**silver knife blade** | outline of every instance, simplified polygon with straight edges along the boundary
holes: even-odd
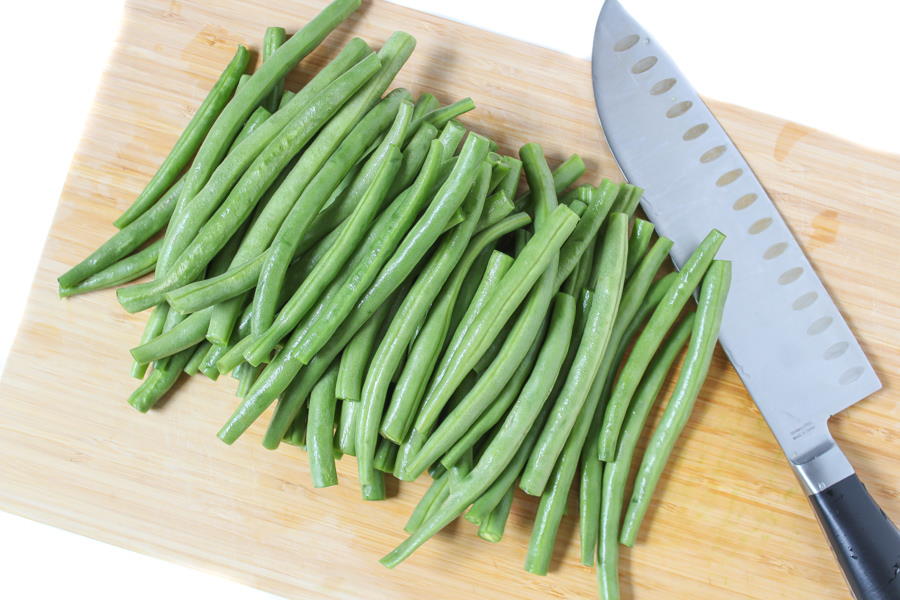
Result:
[[[674,240],[672,258],[679,268],[710,229],[717,228],[728,236],[718,256],[733,261],[733,281],[720,333],[721,344],[790,461],[811,494],[852,473],[852,468],[836,447],[827,429],[827,418],[878,390],[882,386],[865,354],[798,243],[749,165],[689,82],[653,38],[614,0],[606,0],[596,26],[592,63],[595,100],[606,139],[626,179],[646,189],[641,205],[659,233]]]

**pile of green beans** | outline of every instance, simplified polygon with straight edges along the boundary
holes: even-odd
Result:
[[[284,90],[286,73],[359,5],[359,0],[336,0],[292,37],[279,27],[266,28],[256,72],[246,74],[250,53],[241,46],[137,200],[112,224],[118,229],[103,245],[59,277],[59,295],[64,298],[125,284],[152,273],[154,279],[117,290],[118,299],[129,312],[153,308],[140,343],[131,349],[134,376],[143,380],[127,401],[142,413],[154,408],[183,374],[237,378],[237,407],[217,435],[231,445],[277,401],[262,444],[273,450],[283,441],[306,450],[312,487],[336,486],[342,456],[355,456],[363,500],[385,500],[387,476],[410,481],[427,472],[434,480],[403,528],[410,536],[380,561],[393,568],[459,515],[476,524],[479,538],[498,543],[515,508],[515,488],[539,499],[524,567],[528,572],[546,575],[571,488],[578,487],[581,561],[595,567],[602,599],[618,599],[619,545],[632,546],[661,474],[707,376],[730,283],[730,263],[714,258],[725,237],[713,229],[678,272],[664,266],[673,241],[655,235],[653,223],[633,215],[644,190],[631,184],[581,182],[586,163],[574,154],[551,169],[540,145],[528,142],[515,157],[501,154],[496,143],[456,120],[476,106],[470,97],[443,106],[435,96],[388,88],[416,45],[410,34],[395,32],[377,53],[357,37],[299,91]],[[642,456],[636,452],[661,390],[685,347],[685,357],[668,402]],[[688,306],[699,289],[696,309]]]

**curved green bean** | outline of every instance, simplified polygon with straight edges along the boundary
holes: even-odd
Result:
[[[174,183],[200,146],[237,87],[238,81],[248,65],[250,55],[246,47],[239,45],[234,56],[183,131],[170,152],[146,186],[130,206],[114,222],[115,227],[121,229],[133,222],[154,205]]]
[[[563,386],[556,400],[542,432],[519,483],[521,489],[531,495],[541,495],[561,452],[578,418],[601,363],[611,335],[623,290],[628,230],[628,216],[622,213],[614,213],[610,218],[602,243],[599,268],[600,273],[579,345]]]
[[[585,172],[585,166],[583,161],[579,155],[573,154],[557,167],[552,173],[555,191],[557,195],[562,194],[564,190],[574,183]],[[522,210],[531,203],[531,192],[527,191],[515,201],[517,210]],[[518,182],[518,174],[516,179]]]
[[[336,400],[334,393],[335,383],[337,376],[337,367],[330,368],[313,389],[310,397],[307,427],[306,444],[313,487],[318,488],[336,485],[338,481],[335,464],[333,437],[334,419]]]
[[[600,442],[597,454],[600,460],[606,461],[614,458],[619,429],[626,413],[629,402],[647,366],[666,333],[679,314],[703,276],[725,238],[721,232],[713,229],[695,250],[683,266],[676,281],[672,285],[653,313],[650,320],[637,340],[619,375],[605,411],[600,432]]]
[[[632,496],[622,525],[621,542],[629,546],[633,545],[641,522],[648,507],[654,490],[676,441],[687,422],[698,394],[705,380],[717,341],[719,329],[731,279],[731,265],[730,261],[714,260],[704,278],[698,300],[698,306],[686,355],[673,391],[661,420],[649,440],[640,466],[635,476]]]
[[[655,356],[635,393],[634,401],[630,405],[614,460],[606,463],[603,469],[601,500],[602,505],[599,515],[599,543],[597,551],[598,567],[598,585],[603,598],[615,599],[619,597],[618,582],[618,555],[619,529],[623,499],[634,453],[647,419],[674,362],[690,336],[695,313],[690,313],[676,327]]]

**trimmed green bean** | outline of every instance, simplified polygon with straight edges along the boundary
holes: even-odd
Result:
[[[451,104],[446,106],[434,109],[422,117],[422,122],[429,123],[438,128],[440,128],[463,114],[472,110],[475,108],[475,103],[470,97],[466,97]],[[419,123],[413,123],[414,128]]]
[[[361,400],[363,407],[357,432],[356,444],[360,483],[363,489],[370,484],[373,468],[371,463],[384,411],[384,404],[391,378],[397,369],[404,350],[408,347],[414,333],[466,250],[483,208],[490,176],[490,167],[484,162],[462,206],[467,217],[465,222],[450,233],[440,244],[410,290],[387,329],[373,357],[363,386]]]
[[[154,205],[174,183],[197,150],[237,88],[238,81],[248,65],[250,55],[246,47],[239,45],[234,56],[179,137],[170,152],[151,179],[129,208],[113,222],[119,230],[133,222]]]
[[[443,128],[438,138],[442,145],[444,150],[443,155],[445,160],[447,160],[456,153],[456,150],[466,133],[466,129],[457,121],[449,121]]]
[[[552,173],[555,191],[557,195],[562,194],[564,190],[574,183],[585,172],[585,166],[583,161],[579,155],[573,154],[556,168]],[[515,201],[517,210],[522,210],[531,203],[531,192],[527,191]]]
[[[162,241],[158,240],[138,252],[120,260],[71,287],[59,287],[59,295],[63,298],[84,293],[122,285],[153,271]]]
[[[499,503],[491,512],[487,519],[482,522],[478,529],[477,534],[480,538],[493,543],[499,542],[502,538],[511,507],[513,499],[515,485],[511,485]]]
[[[355,450],[356,428],[358,420],[359,410],[359,401],[342,400],[340,419],[338,427],[338,447],[343,454],[351,456],[355,456]]]
[[[642,520],[649,506],[652,495],[675,443],[689,418],[698,394],[705,380],[717,341],[719,329],[731,279],[731,262],[714,259],[703,279],[698,300],[698,306],[685,359],[663,416],[649,440],[640,465],[635,477],[632,495],[622,526],[620,542],[628,546],[633,545]]]
[[[337,368],[333,367],[327,371],[323,377],[312,390],[309,402],[306,443],[313,486],[317,488],[332,486],[338,484],[333,445],[334,418],[336,399],[334,393],[335,383],[337,376]]]
[[[145,363],[161,359],[192,347],[204,340],[209,321],[211,310],[207,309],[192,314],[182,321],[175,327],[146,343],[133,348],[130,351],[135,361]]]
[[[199,371],[200,366],[203,360],[212,345],[207,341],[203,341],[195,347],[194,351],[189,360],[186,364],[183,370],[187,375],[191,376],[196,375]]]
[[[511,199],[515,198],[519,185],[522,168],[522,162],[517,158],[509,156],[503,156],[503,160],[507,163],[509,169],[503,180],[499,186],[499,191],[503,192],[507,197]]]
[[[154,369],[151,373],[128,398],[128,403],[140,412],[146,412],[155,406],[159,401],[171,388],[182,373],[184,368],[190,359],[194,351],[193,347],[181,351],[173,356],[163,367]]]
[[[579,345],[563,386],[557,398],[519,484],[521,489],[531,495],[540,496],[545,486],[581,411],[597,373],[610,338],[623,289],[628,231],[628,216],[622,213],[613,213],[610,218],[602,243],[599,268],[600,273]]]
[[[515,207],[513,203],[505,194],[502,190],[496,192],[487,199],[485,203],[485,209],[476,227],[476,231],[481,231],[500,221],[512,213]]]
[[[632,396],[651,359],[666,333],[679,314],[703,276],[725,238],[721,232],[713,229],[695,250],[683,266],[678,277],[655,310],[648,323],[637,340],[619,375],[604,414],[600,435],[598,454],[600,460],[606,461],[614,458],[618,434]]]
[[[173,213],[179,193],[185,183],[183,177],[171,188],[151,207],[119,230],[86,258],[58,278],[60,289],[72,288],[127,256],[164,228]]]
[[[385,473],[393,473],[394,466],[397,455],[398,445],[384,438],[379,438],[376,450],[373,459],[373,467],[378,471]]]
[[[311,102],[275,138],[256,158],[212,217],[200,228],[197,234],[167,271],[154,282],[120,289],[118,295],[120,303],[131,313],[160,303],[165,293],[189,282],[196,277],[233,234],[253,209],[262,195],[286,164],[347,100],[376,72],[380,65],[376,55],[371,55],[339,77]],[[274,115],[257,130],[257,134],[275,119]],[[248,143],[254,135],[243,142]]]
[[[599,543],[597,551],[598,567],[598,583],[602,598],[614,599],[619,597],[618,580],[618,550],[620,522],[625,489],[635,450],[646,421],[673,364],[689,337],[693,324],[695,313],[690,313],[676,327],[654,357],[636,392],[623,427],[614,461],[607,462],[603,468],[602,491],[602,507],[599,513]]]
[[[268,61],[279,47],[285,42],[286,36],[285,28],[279,27],[268,27],[265,32],[263,40],[263,49],[262,58],[263,62]],[[270,90],[262,99],[262,106],[271,112],[275,112],[278,108],[280,103],[284,82],[283,76],[281,79],[277,80]]]
[[[555,372],[539,371],[536,367],[519,398],[494,436],[481,455],[471,473],[452,492],[443,505],[415,530],[410,537],[381,559],[381,563],[391,569],[475,502],[467,517],[476,509],[478,499],[495,490],[499,492],[496,499],[484,513],[485,519],[514,483],[531,450],[541,427],[541,413],[546,414],[545,402],[556,376]],[[551,318],[547,337],[537,364],[546,365],[555,360],[558,368],[559,355],[565,355],[574,316],[574,300],[568,295],[558,293]]]
[[[626,273],[629,277],[639,263],[649,247],[654,230],[654,225],[650,222],[644,219],[636,218],[634,222],[630,238],[629,239],[628,254],[626,266]]]

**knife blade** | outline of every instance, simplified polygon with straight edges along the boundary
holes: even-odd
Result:
[[[607,142],[626,179],[646,189],[641,205],[661,235],[674,239],[672,259],[679,268],[712,227],[728,235],[718,255],[733,262],[733,280],[720,332],[720,342],[817,509],[817,500],[841,483],[856,480],[853,469],[827,430],[829,417],[878,390],[882,384],[849,327],[797,241],[752,169],[692,86],[656,41],[628,14],[617,0],[606,0],[596,24],[591,71],[597,109]],[[896,545],[896,559],[881,566],[886,578],[892,564],[900,571],[900,534],[885,516],[891,536],[879,541]],[[867,500],[876,507],[859,483]]]

